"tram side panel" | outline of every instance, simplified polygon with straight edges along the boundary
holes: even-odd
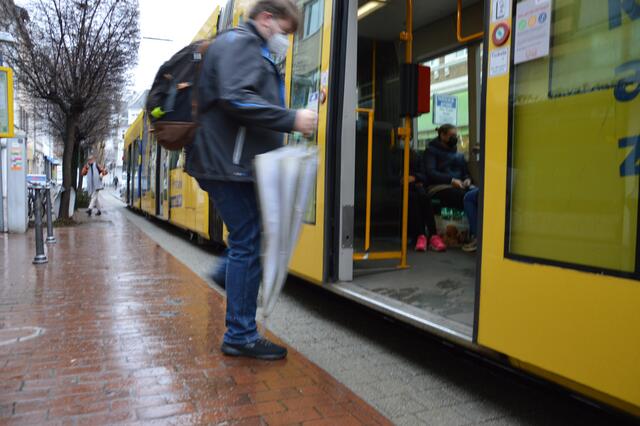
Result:
[[[610,9],[621,2],[594,2],[576,1],[571,5],[553,2],[552,17],[562,6],[567,17],[572,8],[585,14],[588,30],[580,31],[583,23],[553,35],[550,55],[497,72],[494,68],[487,82],[484,207],[478,343],[509,355],[518,366],[640,416],[640,268],[638,252],[638,168],[629,165],[638,146],[626,145],[640,136],[640,92],[627,71],[636,72],[640,46],[631,35],[640,33],[640,19],[632,19],[624,10]],[[495,58],[510,47],[490,45],[488,58]]]

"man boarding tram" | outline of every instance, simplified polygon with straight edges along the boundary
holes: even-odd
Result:
[[[295,131],[310,135],[317,128],[317,114],[309,110],[290,110],[285,107],[283,80],[271,56],[284,56],[288,48],[288,35],[298,30],[299,10],[293,0],[258,0],[250,11],[247,23],[219,36],[209,48],[202,69],[200,95],[200,125],[195,141],[187,150],[186,170],[210,196],[229,231],[225,278],[227,295],[226,330],[221,348],[223,354],[270,360],[282,359],[288,354],[286,349],[267,340],[259,335],[256,323],[257,299],[261,279],[260,244],[260,220],[253,168],[254,156],[279,148],[283,145],[283,133]]]

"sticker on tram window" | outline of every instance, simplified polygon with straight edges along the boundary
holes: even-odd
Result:
[[[541,58],[549,55],[551,34],[551,2],[548,0],[528,0],[522,2],[517,5],[516,12],[514,57],[514,64],[517,64]]]
[[[612,29],[616,28],[622,25],[623,14],[626,14],[630,19],[634,20],[640,18],[640,5],[633,0],[608,0],[609,16],[609,28]]]
[[[170,199],[170,207],[174,208],[175,207],[181,207],[182,205],[182,196],[180,195],[176,195],[178,196],[172,196]]]
[[[619,140],[619,148],[631,148],[631,151],[620,166],[620,176],[624,177],[640,175],[640,135],[636,135],[638,136],[624,138]]]
[[[618,75],[626,73],[630,71],[635,72],[635,74],[629,77],[625,77],[619,80],[614,90],[615,99],[621,102],[627,102],[636,98],[640,92],[640,60],[635,60],[626,63],[620,66],[615,69],[615,74]]]
[[[328,75],[328,71],[323,71],[321,74],[321,86],[326,88],[328,85],[329,80]]]
[[[491,22],[497,22],[509,18],[510,14],[510,6],[511,0],[493,0],[492,5]]]
[[[640,55],[639,43],[637,43],[637,32],[633,28],[640,24],[640,6],[636,0],[610,0],[589,3],[589,7],[584,7],[584,2],[576,2],[563,6],[563,11],[554,18],[553,48],[550,59],[549,97],[554,98],[617,88],[620,77],[617,70],[620,65],[636,61]],[[573,29],[570,31],[557,31],[560,27]],[[595,50],[599,54],[592,54]]]
[[[508,72],[509,60],[509,50],[507,47],[491,50],[489,61],[489,77],[494,77],[506,74]]]

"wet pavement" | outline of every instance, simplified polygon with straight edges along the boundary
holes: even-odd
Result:
[[[290,424],[329,425],[390,424],[384,417],[343,385],[292,348],[286,361],[269,362],[223,357],[217,349],[224,330],[224,299],[193,272],[117,212],[112,211],[74,227],[56,229],[58,244],[48,248],[49,263],[38,267],[31,264],[34,253],[33,234],[0,236],[0,424],[52,424],[67,425],[127,423],[138,424],[219,424],[268,425]]]
[[[602,425],[617,425],[638,424],[632,420],[601,410],[572,397],[561,389],[531,380],[531,376],[520,376],[484,361],[412,327],[406,327],[369,309],[301,280],[291,278],[287,283],[274,312],[270,317],[269,326],[281,339],[318,365],[390,419],[394,424],[410,426],[419,425],[451,426],[468,425],[496,426],[513,425],[533,426]],[[189,241],[185,232],[157,220],[150,220],[127,210],[112,197],[110,208],[119,211],[147,235],[163,247],[173,252],[176,257],[204,280],[216,262],[219,251]],[[221,291],[216,285],[209,281],[211,288]]]

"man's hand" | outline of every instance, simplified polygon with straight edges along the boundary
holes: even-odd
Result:
[[[464,183],[459,179],[454,179],[456,178],[452,179],[451,183],[454,188],[464,189]]]
[[[296,116],[294,126],[294,130],[299,132],[306,136],[311,135],[317,129],[318,121],[318,117],[317,113],[311,110],[305,109],[300,110],[296,111]]]
[[[463,183],[465,189],[466,188],[470,188],[472,184],[472,183],[471,179],[467,178],[468,179],[465,179]]]

